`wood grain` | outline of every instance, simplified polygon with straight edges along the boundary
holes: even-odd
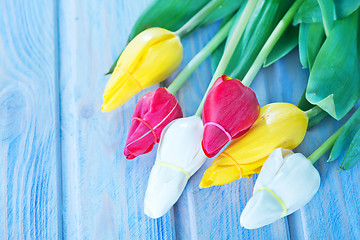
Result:
[[[65,0],[60,3],[59,9],[60,37],[60,87],[61,109],[61,124],[63,203],[64,238],[69,239],[172,239],[173,233],[172,219],[169,213],[157,220],[150,219],[143,214],[143,202],[149,174],[155,158],[155,152],[132,161],[127,161],[123,154],[123,150],[134,107],[138,99],[144,92],[139,94],[122,107],[109,113],[101,113],[101,109],[103,91],[109,76],[104,76],[113,61],[125,45],[133,23],[149,2],[140,0],[134,1],[107,1],[105,5],[102,1],[79,1]]]
[[[360,239],[360,209],[359,205],[360,189],[359,180],[360,166],[348,171],[337,172],[339,162],[326,163],[327,154],[315,164],[321,175],[321,185],[319,191],[310,203],[295,213],[268,226],[255,230],[246,230],[240,226],[240,214],[251,194],[256,178],[238,180],[223,186],[199,189],[198,185],[206,168],[210,165],[211,159],[192,177],[179,200],[170,212],[156,221],[143,214],[143,201],[149,175],[157,150],[129,162],[122,154],[133,110],[138,99],[145,93],[160,87],[154,86],[141,92],[122,107],[109,113],[102,113],[100,109],[104,87],[109,77],[104,75],[124,46],[132,26],[150,0],[118,1],[70,1],[32,1],[16,0],[0,2],[1,15],[0,22],[0,234],[0,239],[197,239]],[[291,54],[268,68],[262,69],[251,86],[255,91],[262,106],[268,103],[285,101],[296,104],[307,82],[308,70],[302,70],[296,48]],[[191,77],[177,95],[186,117],[193,115],[211,78],[210,61],[208,58]],[[320,124],[309,130],[303,143],[295,150],[308,156],[347,119],[337,122],[329,117]],[[191,35],[183,40],[184,56],[180,70],[205,45],[218,29],[218,23],[197,30]],[[174,79],[175,75],[160,85],[165,87]]]
[[[1,16],[0,21],[0,161],[1,166],[0,175],[0,239],[54,239],[61,238],[61,220],[60,216],[61,206],[60,198],[61,190],[60,186],[59,149],[57,68],[56,60],[57,48],[55,1],[0,1]]]
[[[199,189],[198,185],[206,168],[211,164],[210,158],[199,171],[191,179],[182,196],[179,201],[175,206],[175,212],[176,232],[178,239],[286,239],[290,237],[289,227],[286,218],[268,226],[255,230],[247,230],[241,227],[240,222],[240,215],[247,201],[251,196],[254,183],[256,178],[238,180],[232,183],[222,186],[205,189]],[[306,77],[299,64],[297,54],[294,52],[284,60],[276,63],[272,66],[260,71],[252,86],[256,93],[260,104],[262,106],[268,103],[285,101],[295,103],[302,93],[296,89],[304,89]],[[210,60],[203,64],[205,69],[200,73],[193,75],[189,82],[179,93],[180,96],[192,91],[190,88],[202,84],[206,86],[211,76],[209,72],[210,66]],[[181,105],[185,108],[186,115],[194,114],[194,109],[187,110],[192,106],[186,102]],[[198,98],[200,99],[205,89],[201,89],[198,93]],[[292,70],[296,69],[296,73],[286,70],[291,68]],[[193,35],[201,34],[201,30]],[[188,96],[183,99],[189,99]]]

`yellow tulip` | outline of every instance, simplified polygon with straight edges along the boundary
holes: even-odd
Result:
[[[216,185],[221,185],[229,183],[237,179],[246,177],[250,177],[255,173],[259,173],[263,164],[273,150],[277,148],[293,149],[301,143],[306,133],[308,123],[308,119],[305,113],[294,105],[287,103],[273,103],[262,107],[258,118],[249,130],[241,137],[231,142],[227,148],[217,157],[205,172],[200,184],[201,189]]]
[[[163,81],[167,78],[177,69],[181,62],[182,58],[182,45],[179,37],[172,32],[162,28],[149,28],[136,36],[127,46],[122,53],[112,74],[105,88],[103,99],[102,111],[107,112],[117,108],[124,104],[132,97],[141,90]]]

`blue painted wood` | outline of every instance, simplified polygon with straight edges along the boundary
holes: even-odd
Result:
[[[338,162],[326,163],[326,157],[321,158],[315,165],[320,172],[322,180],[320,189],[311,202],[299,211],[271,225],[255,230],[242,229],[239,222],[241,212],[249,198],[256,178],[239,180],[224,186],[201,189],[197,188],[203,173],[211,162],[210,158],[205,164],[191,179],[179,201],[170,212],[160,219],[153,220],[143,214],[143,200],[149,174],[155,158],[156,150],[135,160],[127,161],[122,153],[133,110],[138,99],[145,93],[159,87],[155,86],[140,93],[122,107],[110,113],[101,113],[102,93],[109,76],[103,75],[125,45],[131,27],[150,0],[118,1],[112,0],[105,3],[100,1],[16,1],[0,2],[2,17],[0,21],[0,162],[1,166],[0,177],[0,239],[175,239],[357,239],[360,235],[360,216],[359,207],[360,187],[358,183],[360,167],[344,172],[337,172]],[[252,85],[262,105],[272,102],[286,101],[296,104],[306,84],[308,76],[307,70],[302,70],[295,50],[290,55],[266,69],[262,69]],[[211,77],[210,61],[206,60],[177,94],[186,117],[194,113]],[[308,155],[314,150],[345,121],[337,122],[329,117],[307,133],[304,142],[295,150]],[[199,29],[183,41],[184,53],[183,67],[217,31],[218,23]],[[160,85],[167,86],[176,75]]]
[[[287,239],[289,236],[288,227],[286,219],[280,221],[275,224],[256,230],[247,230],[240,227],[240,214],[247,201],[251,196],[255,179],[246,179],[238,181],[219,187],[213,187],[206,189],[199,189],[198,185],[206,168],[211,164],[210,158],[204,165],[190,180],[183,194],[174,208],[175,218],[176,235],[178,239]],[[194,114],[212,76],[210,69],[210,61],[208,58],[190,78],[178,94],[178,98],[186,116]],[[281,84],[281,80],[287,76],[276,78],[279,71],[272,67],[261,72],[253,84],[261,105],[271,102],[274,98],[272,93],[268,91],[267,84]],[[184,56],[186,63],[211,37],[217,31],[217,26],[209,26],[196,31],[190,38],[183,40],[184,48],[190,45],[192,52],[189,56]],[[289,94],[290,101],[296,99],[298,95],[293,96]],[[297,88],[302,83],[297,83]],[[282,96],[279,100],[283,100]]]
[[[311,202],[299,211],[293,214],[289,221],[293,227],[294,233],[299,237],[299,233],[303,233],[303,238],[308,239],[359,239],[360,233],[360,214],[359,207],[360,187],[358,183],[359,179],[360,168],[359,164],[349,171],[342,171],[338,172],[339,165],[342,160],[326,163],[329,153],[326,153],[314,166],[320,171],[321,181],[320,189]],[[309,131],[303,143],[298,150],[308,155],[314,150],[342,125],[350,115],[338,123],[329,117],[320,124]]]
[[[0,227],[0,239],[54,239],[61,238],[60,170],[59,165],[60,161],[59,154],[58,102],[57,41],[57,23],[55,11],[55,1],[28,1],[14,0],[14,1],[0,1],[0,144]]]
[[[104,76],[114,60],[125,45],[132,25],[144,8],[148,5],[149,1],[140,0],[132,1],[120,1],[114,0],[105,2],[99,1],[83,1],[62,0],[59,5],[60,45],[61,50],[60,58],[61,131],[63,186],[63,219],[64,225],[63,232],[65,239],[172,239],[174,235],[172,218],[170,213],[159,219],[153,220],[143,214],[143,202],[149,174],[155,158],[155,152],[132,161],[127,161],[123,154],[123,150],[134,107],[137,101],[147,90],[139,94],[122,107],[109,113],[101,113],[101,108],[103,91],[109,76]]]

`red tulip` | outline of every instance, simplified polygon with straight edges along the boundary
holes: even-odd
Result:
[[[203,150],[208,157],[213,157],[230,141],[243,135],[252,125],[256,120],[260,111],[260,107],[255,94],[252,89],[243,85],[239,80],[223,75],[216,80],[205,101],[202,115],[204,126],[204,131],[202,143]]]
[[[181,108],[175,96],[167,91],[166,88],[162,87],[153,92],[151,92],[145,95],[140,99],[135,108],[129,132],[124,151],[124,154],[127,159],[132,159],[140,155],[150,152],[155,144],[159,142],[161,133],[165,126],[175,119],[180,118],[183,116]]]

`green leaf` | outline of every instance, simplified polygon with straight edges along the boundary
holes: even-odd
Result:
[[[279,40],[274,47],[267,58],[264,64],[264,68],[269,66],[286,55],[290,52],[296,47],[298,43],[299,27],[297,26],[289,26],[288,28],[280,38]]]
[[[208,0],[200,0],[196,1],[188,0],[154,0],[145,10],[140,16],[133,27],[129,36],[129,41],[141,32],[146,29],[152,27],[162,27],[167,29],[171,31],[176,31],[182,26],[194,15],[203,7],[208,3]]]
[[[302,64],[303,68],[308,68],[307,53],[308,40],[309,24],[307,23],[302,23],[300,24],[299,35],[299,53],[300,63]]]
[[[358,130],[352,141],[348,150],[340,166],[340,169],[344,170],[348,170],[355,166],[360,160],[360,130]]]
[[[224,73],[234,78],[242,79],[243,78],[268,38],[277,24],[292,4],[294,1],[272,0],[259,0],[241,38],[237,47]],[[220,46],[212,56],[212,66],[216,66],[220,60],[223,50],[223,46]]]
[[[201,25],[205,25],[210,24],[224,18],[231,18],[231,17],[240,7],[245,6],[246,1],[244,0],[224,0],[224,2],[213,12],[207,17]]]
[[[360,76],[358,64],[359,61],[357,51],[358,11],[353,14],[343,19],[336,21],[332,30],[322,46],[315,60],[312,70],[311,70],[306,93],[306,97],[309,102],[317,105],[330,114],[334,118],[338,120],[342,118],[356,103],[360,96]]]
[[[301,23],[306,23],[321,22],[322,20],[321,10],[319,5],[316,0],[304,0],[303,4],[302,4],[297,13],[294,17],[293,24],[295,25]]]
[[[312,69],[313,64],[320,49],[325,39],[325,34],[323,26],[321,23],[310,23],[309,25],[307,37],[307,44],[306,48],[307,56],[307,64],[310,70]]]
[[[346,123],[341,133],[337,139],[332,149],[329,157],[328,162],[333,161],[336,159],[349,148],[351,142],[357,132],[359,131],[360,127],[360,107],[350,118]]]
[[[348,16],[357,10],[360,6],[360,0],[334,0],[335,7],[337,19],[339,19]]]
[[[293,22],[294,24],[305,23],[322,22],[322,16],[320,7],[317,1],[318,0],[305,0],[304,2],[295,16]],[[359,8],[360,4],[360,0],[333,0],[333,2],[335,6],[335,11],[334,20],[340,19],[348,16],[354,12]]]
[[[324,29],[322,23],[300,23],[299,40],[299,51],[300,61],[303,67],[304,68],[308,68],[311,70],[316,57],[324,41],[325,37]]]
[[[181,27],[189,20],[203,7],[210,1],[208,0],[199,0],[195,1],[191,0],[157,0],[144,11],[136,22],[130,34],[129,41],[142,31],[147,28],[152,27],[162,27],[167,29],[171,31],[176,31]],[[205,19],[202,25],[212,23],[218,20],[234,13],[244,2],[244,0],[224,0],[224,2],[213,12]]]
[[[301,110],[306,111],[314,107],[316,105],[314,105],[307,101],[306,96],[305,98],[306,89],[305,89],[299,101],[297,106],[301,109]]]
[[[326,35],[328,36],[332,28],[334,23],[334,19],[336,19],[335,6],[333,0],[317,0],[318,3],[320,7],[322,15],[322,19]]]
[[[309,130],[312,126],[316,125],[326,117],[328,116],[328,113],[324,111],[321,111],[321,112],[310,118],[308,124],[308,128]],[[316,106],[307,101],[306,96],[305,98],[306,89],[305,89],[298,103],[298,106],[301,110],[306,111],[311,109],[312,108]]]

